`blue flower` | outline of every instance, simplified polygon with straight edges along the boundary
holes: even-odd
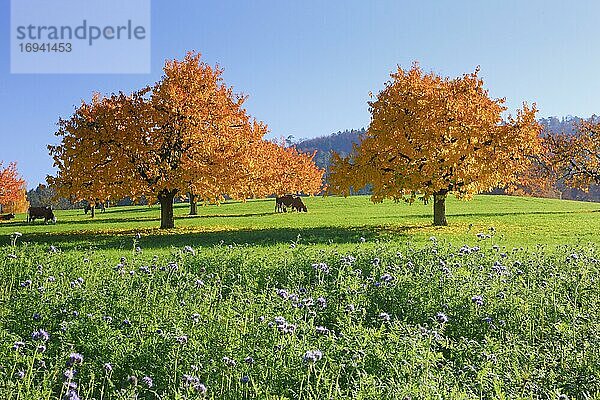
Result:
[[[15,342],[12,349],[15,351],[17,351],[21,349],[21,348],[25,346],[25,343],[21,341],[16,341],[18,342]]]
[[[439,312],[436,315],[436,319],[438,323],[443,324],[447,322],[448,322],[448,318],[445,313]]]
[[[37,330],[39,331],[34,331],[31,335],[33,340],[40,340],[47,341],[49,340],[49,336],[48,332],[42,329]]]
[[[142,379],[142,382],[149,388],[151,388],[153,386],[153,382],[152,378],[148,376],[144,376]]]
[[[69,356],[69,360],[67,361],[67,365],[70,366],[83,363],[83,356],[79,353],[71,353]]]
[[[379,317],[382,321],[387,322],[389,322],[391,318],[389,314],[384,312],[381,312],[379,315]]]
[[[304,354],[303,358],[304,362],[310,363],[314,363],[313,364],[322,359],[323,355],[321,351],[319,350],[309,350]]]
[[[182,345],[186,344],[188,341],[188,336],[184,335],[179,336],[175,337],[176,342]]]
[[[317,301],[318,306],[323,309],[325,309],[327,306],[327,300],[323,297],[318,297],[316,301]]]
[[[317,334],[326,335],[330,332],[328,328],[321,326],[317,326],[315,329]]]
[[[329,267],[326,263],[320,262],[322,263],[316,263],[312,264],[313,269],[317,271],[320,271],[326,274],[330,273],[329,272]]]
[[[471,301],[478,306],[483,306],[484,302],[483,303],[483,299],[481,295],[476,295],[471,298]]]
[[[226,356],[225,355],[222,359],[225,364],[226,365],[230,367],[235,367],[236,365],[236,361]]]

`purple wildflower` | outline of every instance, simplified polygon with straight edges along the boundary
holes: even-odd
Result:
[[[80,400],[80,398],[78,394],[75,390],[69,388],[63,397],[64,400]]]
[[[71,353],[69,356],[69,361],[68,359],[67,365],[70,366],[83,363],[83,356],[79,353]]]
[[[207,393],[207,388],[204,384],[200,383],[199,383],[195,385],[194,384],[194,389],[201,394],[204,395]]]
[[[39,331],[34,331],[31,335],[33,340],[40,340],[47,341],[49,340],[49,336],[48,332],[42,329],[37,330]]]
[[[480,295],[476,295],[471,298],[471,301],[478,306],[483,306],[484,302],[483,301],[483,297]]]
[[[330,273],[329,272],[329,267],[326,263],[322,263],[316,263],[312,264],[313,269],[316,271],[320,271],[326,274]]]
[[[388,313],[382,312],[379,314],[379,318],[384,322],[389,322],[391,319],[390,315]]]
[[[148,376],[144,376],[142,379],[142,382],[149,388],[153,387],[153,382],[152,378]]]
[[[328,328],[321,326],[317,326],[315,329],[317,334],[326,335],[330,332]]]
[[[12,349],[15,351],[17,351],[21,349],[21,348],[25,346],[25,343],[21,341],[16,341],[18,342],[15,342]]]
[[[189,254],[195,255],[196,253],[196,251],[190,246],[188,245],[184,247],[184,253]]]
[[[443,324],[447,322],[448,322],[448,318],[445,313],[439,312],[436,315],[436,319],[438,323]]]
[[[236,361],[226,356],[225,355],[222,359],[225,364],[226,365],[230,367],[235,367],[236,363]]]
[[[175,337],[176,342],[179,344],[183,345],[187,343],[188,341],[188,336],[184,335],[179,336]]]
[[[323,355],[321,351],[319,350],[309,350],[304,354],[303,358],[304,362],[311,363],[315,363],[320,360],[321,360]]]
[[[317,305],[321,308],[324,309],[327,307],[327,302],[325,298],[323,297],[318,297],[316,301],[317,301]]]

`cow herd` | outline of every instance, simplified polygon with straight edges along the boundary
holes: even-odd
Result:
[[[275,212],[280,213],[287,212],[288,208],[293,211],[302,212],[307,212],[307,208],[300,196],[290,195],[284,195],[276,198]],[[47,207],[29,207],[27,214],[27,223],[33,223],[37,219],[44,219],[45,223],[51,222],[56,223],[56,218],[51,207],[45,206]],[[8,214],[0,214],[0,221],[8,221],[15,218],[15,213],[10,213]],[[88,205],[84,210],[86,214],[92,208]],[[100,208],[104,211],[104,205]]]

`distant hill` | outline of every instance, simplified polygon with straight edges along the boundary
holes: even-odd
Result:
[[[331,154],[334,151],[343,156],[347,155],[351,152],[353,143],[359,143],[361,138],[366,132],[365,128],[340,131],[327,135],[309,139],[305,139],[295,143],[296,148],[302,152],[311,153],[316,151],[315,160],[316,165],[326,170],[326,178],[329,172]],[[577,116],[573,116],[557,117],[553,116],[539,119],[540,123],[546,132],[559,133],[570,135],[575,132],[575,126],[585,119]],[[562,193],[562,197],[566,199],[584,200],[591,201],[600,201],[600,187],[594,186],[587,192],[566,187],[559,182],[557,186]],[[585,120],[597,123],[600,122],[600,116],[593,115]]]
[[[347,156],[351,152],[353,143],[359,143],[361,138],[366,132],[366,128],[356,130],[351,130],[339,131],[330,135],[322,136],[310,139],[303,140],[295,144],[296,148],[301,151],[307,153],[312,153],[316,151],[315,160],[316,165],[329,171],[330,159],[332,152],[334,151],[343,156]]]
[[[575,129],[576,125],[585,120],[596,123],[600,122],[600,117],[594,114],[590,118],[584,119],[580,117],[574,116],[568,116],[560,118],[554,116],[552,117],[543,118],[539,119],[539,123],[543,126],[545,131],[555,133],[560,133],[571,134],[575,133]]]

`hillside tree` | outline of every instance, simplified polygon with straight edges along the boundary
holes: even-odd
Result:
[[[420,199],[426,203],[433,198],[433,225],[447,225],[445,201],[450,192],[461,198],[470,198],[473,194],[501,186],[512,187],[518,182],[518,175],[531,168],[532,156],[540,150],[539,126],[535,119],[536,109],[525,104],[515,117],[502,118],[504,99],[491,99],[478,74],[479,70],[453,79],[422,71],[417,63],[407,70],[398,67],[383,89],[369,105],[372,118],[367,133],[347,158],[333,154],[329,184],[331,192],[348,195],[352,189],[372,185],[372,202],[380,202],[386,198],[411,202]]]

